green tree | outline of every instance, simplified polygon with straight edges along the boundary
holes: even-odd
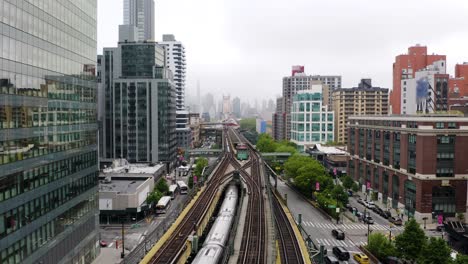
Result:
[[[202,176],[203,168],[207,166],[208,166],[208,160],[205,158],[198,158],[195,164],[196,164],[195,168],[193,172],[193,174],[198,176],[198,177]]]
[[[157,190],[156,190],[152,192],[148,195],[146,202],[147,201],[148,204],[156,203],[160,200],[163,195],[162,193]]]
[[[163,194],[167,194],[169,190],[169,187],[166,180],[164,179],[160,179],[157,184],[156,187],[157,190]]]
[[[282,145],[278,145],[278,146],[275,150],[275,152],[288,152],[293,155],[293,154],[297,153],[297,152],[296,148],[292,147],[293,146]]]
[[[358,184],[354,182],[351,188],[353,192],[357,192],[359,189],[359,188]]]
[[[278,144],[277,144],[269,134],[261,134],[258,139],[258,140],[256,144],[256,148],[261,152],[275,152],[276,149]]]
[[[284,169],[287,176],[290,177],[294,178],[299,175],[298,174],[298,170],[303,167],[308,166],[309,166],[308,169],[310,169],[310,173],[314,175],[320,175],[324,174],[324,169],[322,165],[312,158],[296,154],[292,156],[284,163]]]
[[[455,264],[464,264],[468,263],[468,255],[466,255],[458,254],[456,258],[453,262]]]
[[[240,120],[239,124],[241,129],[255,131],[256,129],[256,119],[254,118],[248,118]]]
[[[343,177],[342,178],[341,180],[343,184],[343,187],[347,189],[351,189],[353,185],[354,181],[350,176],[347,175]]]
[[[188,179],[188,184],[187,184],[190,189],[192,189],[194,184],[193,175],[191,175]]]
[[[414,218],[406,222],[404,230],[401,234],[396,237],[395,244],[397,251],[404,258],[408,260],[412,260],[413,261],[418,259],[421,253],[422,248],[426,245],[426,237],[424,232]]]
[[[423,264],[431,264],[435,263],[440,264],[448,264],[453,262],[450,255],[451,251],[450,247],[447,245],[446,241],[441,238],[437,237],[431,237],[428,241],[423,247],[421,251],[421,254],[417,262]]]
[[[347,204],[349,198],[344,188],[340,185],[335,185],[331,191],[331,194],[332,198],[333,198],[343,205]]]
[[[382,260],[386,259],[389,256],[393,256],[397,255],[396,252],[395,246],[386,238],[384,234],[380,233],[372,233],[369,237],[369,243],[366,247],[371,253],[379,259]]]

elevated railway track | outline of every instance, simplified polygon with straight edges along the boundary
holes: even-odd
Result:
[[[300,251],[294,241],[294,234],[291,230],[290,224],[284,216],[280,207],[274,201],[272,209],[268,200],[268,194],[265,188],[266,182],[262,174],[262,161],[252,145],[241,135],[233,129],[225,129],[225,134],[223,142],[225,152],[218,168],[206,184],[203,191],[185,216],[171,234],[166,237],[164,242],[160,241],[160,245],[155,249],[154,247],[141,263],[180,263],[183,259],[184,254],[189,254],[188,243],[189,236],[196,233],[202,219],[206,219],[208,208],[212,207],[216,196],[221,192],[220,187],[230,180],[234,170],[238,171],[248,191],[247,213],[244,222],[241,241],[237,259],[237,263],[244,264],[260,264],[269,262],[269,232],[273,232],[268,227],[268,221],[274,221],[278,227],[277,235],[280,246],[281,263],[303,263]],[[240,143],[248,145],[249,159],[245,161],[236,160],[235,145]],[[273,220],[268,220],[267,214],[271,211],[274,215]]]

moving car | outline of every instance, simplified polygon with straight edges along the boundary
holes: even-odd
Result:
[[[363,222],[367,224],[374,224],[374,221],[372,217],[370,216],[366,216],[368,217],[364,217]]]
[[[366,202],[366,206],[367,208],[371,209],[375,208],[375,205],[373,201],[368,201],[370,202]]]
[[[391,217],[390,216],[389,221],[392,223],[397,226],[401,226],[402,224],[402,219],[401,219],[397,217]]]
[[[343,240],[345,239],[345,235],[343,231],[340,229],[333,229],[332,231],[332,235],[338,240]]]
[[[364,202],[362,198],[358,198],[357,201],[358,203],[363,204]]]
[[[339,260],[332,256],[327,256],[324,258],[324,262],[327,264],[339,264]]]
[[[336,246],[332,249],[333,253],[339,260],[346,261],[350,259],[350,255],[348,251],[345,248]]]
[[[107,247],[108,245],[106,241],[104,240],[100,240],[100,246],[103,247]]]
[[[370,264],[370,262],[368,256],[363,253],[355,253],[353,256],[354,259],[357,263],[362,264]]]

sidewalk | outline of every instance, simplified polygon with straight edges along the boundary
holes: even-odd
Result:
[[[101,248],[101,252],[97,258],[91,263],[93,264],[117,264],[121,262],[122,261],[121,256],[121,248],[117,249],[115,247],[111,248]],[[127,254],[129,253],[126,249],[125,253]]]
[[[403,227],[408,220],[409,220],[408,215],[407,215],[403,213],[403,217],[401,217],[402,213],[398,213],[397,210],[391,207],[388,209],[391,212],[392,216],[397,216],[401,218],[403,222]],[[425,230],[436,230],[437,226],[437,223],[432,223],[428,222],[427,221]],[[377,200],[373,202],[376,203],[374,204],[383,209],[387,209],[388,208],[386,207],[388,206]],[[359,195],[360,198],[363,199],[367,196],[360,191],[357,192],[354,192],[354,195]],[[424,229],[424,223],[419,223],[421,228]]]

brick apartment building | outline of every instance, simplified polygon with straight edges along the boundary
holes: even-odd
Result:
[[[464,213],[467,217],[468,142],[468,118],[454,115],[421,115],[405,116],[394,115],[390,116],[354,116],[349,118],[348,127],[348,150],[350,157],[348,164],[348,174],[359,182],[363,189],[370,187],[373,191],[378,192],[378,200],[387,204],[388,208],[392,207],[402,210],[408,215],[420,220],[424,217],[435,217],[440,214],[446,216],[454,216],[458,213]]]

